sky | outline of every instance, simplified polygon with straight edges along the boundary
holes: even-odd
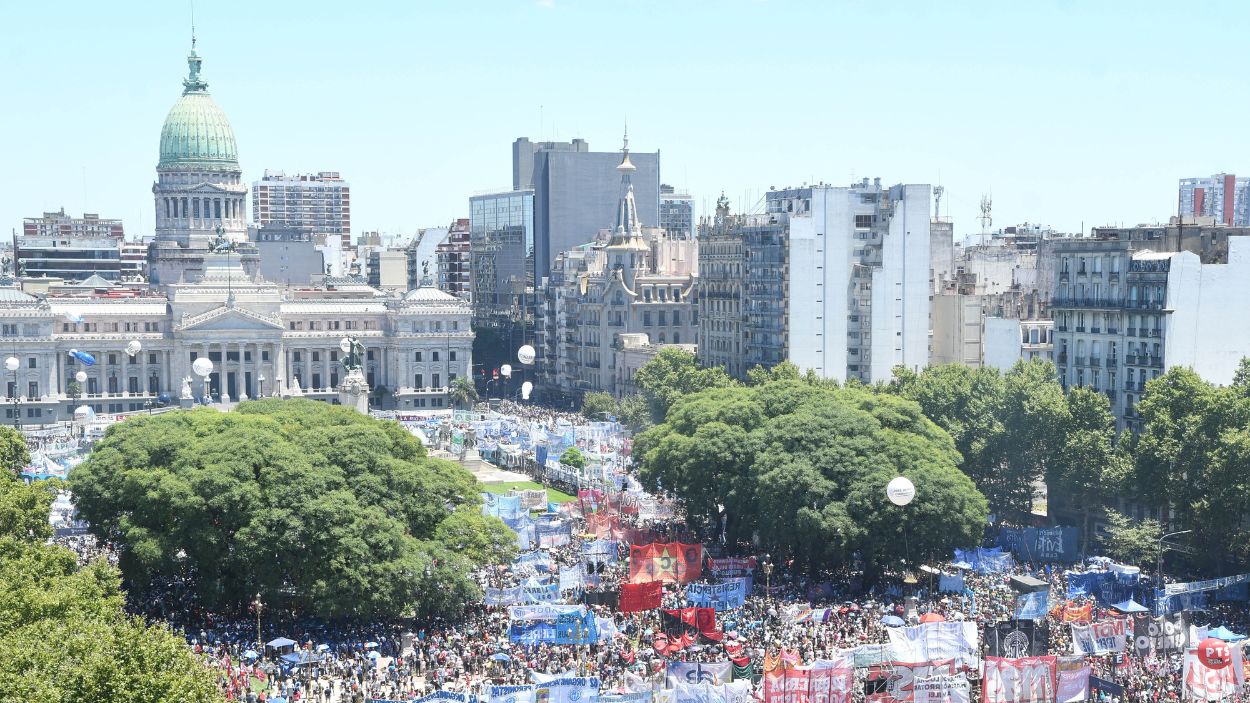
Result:
[[[1175,213],[1178,178],[1249,171],[1250,131],[1235,125],[1250,112],[1242,48],[1250,21],[1250,3],[1121,1],[958,2],[802,0],[528,0],[382,1],[198,0],[194,13],[205,80],[235,129],[245,183],[259,179],[265,169],[339,172],[352,184],[353,230],[405,234],[467,216],[469,195],[511,185],[510,146],[513,139],[587,139],[595,151],[618,150],[626,121],[634,151],[661,151],[662,180],[693,194],[699,215],[709,214],[722,190],[734,211],[757,210],[767,188],[825,182],[843,185],[864,177],[945,186],[941,215],[954,217],[957,233],[977,232],[981,195],[993,197],[993,227],[1039,221],[1068,233],[1097,225],[1165,220]],[[161,123],[183,87],[193,11],[189,0],[0,2],[0,226],[20,229],[22,218],[63,207],[123,219],[128,234],[152,233],[152,195]]]

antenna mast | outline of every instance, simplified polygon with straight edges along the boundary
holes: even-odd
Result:
[[[980,203],[980,210],[981,214],[978,219],[980,219],[982,226],[982,235],[988,234],[989,229],[993,222],[991,214],[992,208],[992,200],[991,196],[987,194],[983,194]]]

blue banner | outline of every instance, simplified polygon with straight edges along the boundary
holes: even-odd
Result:
[[[584,606],[553,606],[514,606],[510,611],[509,637],[512,642],[528,645],[534,645],[546,643],[559,644],[593,644],[597,639],[597,624],[594,614]]]
[[[1016,619],[1025,620],[1039,620],[1047,617],[1049,602],[1049,588],[1045,590],[1022,594],[1016,597],[1015,614]]]
[[[541,550],[537,550],[519,555],[514,562],[517,566],[530,566],[536,571],[547,573],[552,572],[552,563],[551,558],[548,552]]]
[[[535,687],[531,685],[509,685],[505,686],[491,686],[488,691],[488,703],[534,703],[535,697]]]
[[[742,578],[734,578],[718,584],[712,584],[690,583],[685,588],[688,605],[700,607],[711,607],[718,611],[742,607],[746,596],[746,580]]]
[[[1023,561],[1042,562],[1073,562],[1078,560],[1078,529],[1073,527],[1033,528],[1035,527],[1021,528],[1002,527],[999,532],[998,544],[1001,548],[1014,554],[1016,558]]]
[[[1015,564],[1011,554],[1003,552],[1000,548],[977,548],[973,550],[955,550],[955,560],[965,562],[978,573],[1001,573],[1009,571]]]
[[[523,587],[518,586],[510,588],[485,588],[484,604],[493,606],[514,605],[519,605],[527,603]]]
[[[1066,597],[1070,599],[1081,597],[1094,598],[1101,607],[1110,607],[1117,603],[1132,599],[1143,602],[1145,597],[1137,575],[1127,575],[1121,576],[1112,571],[1077,573],[1068,571],[1064,573],[1067,580]]]

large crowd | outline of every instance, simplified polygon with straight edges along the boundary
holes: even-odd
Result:
[[[759,556],[753,588],[741,607],[717,613],[721,641],[702,639],[676,652],[659,652],[655,645],[665,626],[658,611],[625,614],[585,594],[616,591],[628,577],[629,545],[619,541],[615,562],[604,566],[581,592],[560,594],[569,602],[587,601],[597,617],[612,619],[617,633],[610,640],[586,645],[523,645],[509,640],[509,607],[472,604],[457,621],[411,621],[346,625],[309,621],[285,612],[227,619],[185,603],[146,603],[144,613],[186,632],[188,643],[216,671],[223,695],[232,700],[255,701],[297,700],[326,701],[410,700],[440,690],[481,694],[490,685],[531,683],[544,676],[598,676],[603,693],[632,690],[630,681],[657,680],[670,661],[749,663],[754,696],[763,697],[760,676],[784,654],[792,663],[831,659],[851,648],[889,641],[885,619],[913,624],[926,614],[987,625],[1013,617],[1017,593],[1007,585],[1012,575],[1029,575],[1050,583],[1054,602],[1063,603],[1065,566],[1022,563],[996,574],[962,570],[963,592],[939,591],[936,571],[956,572],[949,564],[935,564],[916,581],[893,573],[866,589],[859,574],[844,570],[814,574],[767,562],[747,545],[709,545],[709,551],[724,556]],[[1106,703],[1152,703],[1181,697],[1180,658],[1175,654],[1157,657],[1119,654],[1088,658],[1096,676],[1123,686],[1123,695],[1096,693]],[[583,565],[583,547],[589,540],[575,500],[564,511],[576,523],[569,543],[548,548],[554,572]],[[648,520],[622,515],[623,525],[646,530],[658,541],[694,540],[679,519]],[[500,589],[521,584],[534,573],[512,564],[500,564],[476,574],[480,587]],[[1245,632],[1250,620],[1244,605],[1221,604],[1199,617]],[[1070,654],[1069,628],[1059,608],[1047,615],[1050,654]],[[512,404],[499,409],[527,422],[586,421],[574,415]],[[110,549],[81,534],[56,538],[86,559],[111,554]],[[664,586],[663,608],[687,606],[683,583]],[[795,616],[806,608],[828,608],[827,617],[805,621]],[[852,701],[865,702],[864,670],[858,670]],[[1095,619],[1107,612],[1092,602],[1077,599],[1071,605],[1092,604]]]

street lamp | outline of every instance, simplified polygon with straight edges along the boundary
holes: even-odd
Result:
[[[257,381],[258,381],[258,398],[264,398],[264,386],[266,379],[265,375],[263,373],[259,373]]]
[[[1162,573],[1162,569],[1164,542],[1168,538],[1185,534],[1192,533],[1194,530],[1183,530],[1164,534],[1158,540],[1157,565],[1157,579],[1158,589],[1162,590],[1164,587]]]
[[[773,570],[773,566],[770,554],[766,553],[764,556],[764,563],[762,566],[766,579],[766,598],[770,598],[771,580],[771,574]]]
[[[258,592],[253,603],[256,612],[257,624],[257,651],[262,653],[264,652],[261,631],[261,613],[263,605],[261,598],[260,593]]]
[[[10,356],[5,361],[5,369],[12,373],[12,392],[9,399],[12,404],[13,422],[15,430],[20,426],[20,412],[18,406],[19,401],[18,394],[18,390],[17,371],[20,366],[20,361],[14,356]]]
[[[84,371],[80,370],[75,373],[74,378],[76,382],[75,391],[73,395],[73,405],[76,409],[79,397],[84,394],[85,385],[88,379],[88,374]]]

